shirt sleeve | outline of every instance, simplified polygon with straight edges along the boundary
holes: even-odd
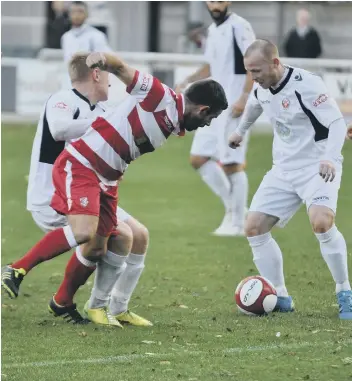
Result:
[[[246,104],[240,123],[237,128],[236,131],[239,135],[244,136],[248,130],[252,125],[259,117],[262,114],[263,110],[259,101],[258,102],[258,97],[257,93],[259,89],[255,86],[252,90]]]
[[[55,94],[51,97],[50,97],[46,104],[45,114],[49,129],[55,141],[69,141],[80,137],[85,133],[92,123],[94,119],[78,119],[80,111],[69,96],[70,95],[59,94]]]
[[[250,23],[246,21],[235,28],[236,32],[237,40],[238,45],[241,51],[242,55],[244,55],[249,46],[255,41],[256,37],[252,27]]]
[[[155,111],[159,104],[162,100],[165,94],[165,89],[162,83],[156,78],[149,74],[144,74],[136,70],[132,83],[128,87],[127,85],[126,91],[138,101],[140,105],[145,111],[150,112]]]
[[[343,118],[343,116],[336,102],[329,94],[326,86],[322,79],[318,75],[311,74],[312,78],[307,82],[306,86],[301,89],[297,88],[295,92],[302,109],[310,120],[313,125],[318,125],[322,128],[329,128],[332,123],[336,120]]]

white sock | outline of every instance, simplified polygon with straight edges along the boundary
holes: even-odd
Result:
[[[248,198],[248,178],[246,172],[242,171],[241,172],[237,172],[230,175],[228,177],[231,184],[231,190],[230,194],[231,204],[231,209],[233,213],[233,221],[234,225],[243,228],[245,220],[246,211]]]
[[[98,308],[103,307],[108,305],[108,301],[112,290],[116,281],[120,276],[124,270],[125,266],[126,256],[122,256],[114,253],[110,251],[107,251],[106,255],[97,263],[97,267],[95,276],[94,285],[89,302],[89,308]]]
[[[221,166],[213,160],[209,160],[199,168],[198,171],[203,180],[215,194],[221,198],[226,210],[230,209],[230,191],[231,185],[228,178],[225,173]]]
[[[342,291],[346,291],[351,290],[351,288],[348,277],[347,252],[346,242],[342,234],[338,230],[335,224],[330,230],[324,233],[317,233],[315,234],[320,243],[320,247],[322,255],[329,268],[330,271],[336,284],[336,293]]]
[[[277,292],[277,296],[289,296],[285,284],[283,270],[283,262],[282,253],[278,245],[269,232],[265,234],[247,238],[252,249],[254,262],[260,274],[272,282]]]
[[[110,304],[109,308],[112,315],[117,315],[123,312],[127,311],[129,302],[133,292],[135,289],[145,266],[144,262],[145,260],[145,255],[137,254],[130,253],[126,260],[126,267],[124,271],[115,284],[112,291],[111,295]]]

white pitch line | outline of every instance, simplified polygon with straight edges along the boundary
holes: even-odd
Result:
[[[2,369],[11,368],[30,368],[58,366],[73,364],[95,364],[115,362],[130,362],[137,359],[158,358],[163,358],[167,359],[173,357],[181,355],[196,356],[205,355],[209,353],[204,351],[188,351],[186,350],[182,352],[164,353],[155,353],[135,354],[127,355],[111,356],[100,358],[77,359],[67,360],[31,362],[2,364]],[[325,342],[316,342],[318,343],[305,342],[289,344],[285,344],[243,347],[228,348],[220,351],[220,353],[224,353],[228,354],[235,353],[260,352],[274,350],[289,350],[298,349],[306,347],[313,347],[335,345],[337,343],[330,341]],[[341,344],[352,344],[352,340],[347,340],[340,343]]]

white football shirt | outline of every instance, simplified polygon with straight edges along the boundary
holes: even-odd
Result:
[[[288,67],[287,73],[284,79],[277,88],[264,89],[258,85],[255,86],[248,100],[244,114],[237,130],[239,134],[244,135],[250,124],[263,112],[269,119],[274,129],[273,154],[273,164],[285,170],[299,169],[326,159],[325,156],[330,125],[337,120],[344,118],[335,100],[331,98],[321,77],[300,68]],[[333,159],[337,164],[342,162],[342,156],[340,151]]]
[[[229,104],[233,104],[241,94],[243,90],[246,78],[246,72],[243,61],[243,56],[248,48],[255,40],[255,34],[249,22],[236,14],[231,13],[225,21],[218,26],[213,22],[208,29],[208,36],[206,42],[205,51],[204,55],[206,60],[210,66],[211,77],[222,85],[225,91]]]
[[[91,105],[88,99],[76,90],[73,89],[60,91],[52,95],[47,101],[42,111],[38,124],[36,133],[33,144],[27,193],[27,210],[32,211],[39,211],[50,204],[54,191],[52,179],[52,174],[53,164],[65,147],[65,141],[77,139],[84,134],[96,117],[104,113],[104,109],[99,104],[95,105]]]

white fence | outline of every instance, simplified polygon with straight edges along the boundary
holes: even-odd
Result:
[[[65,65],[62,60],[62,52],[59,50],[43,49],[37,59],[28,59],[2,58],[2,72],[5,67],[13,69],[15,73],[13,77],[15,83],[2,81],[2,95],[15,90],[14,104],[11,113],[2,106],[2,121],[20,121],[31,122],[36,121],[44,103],[50,94],[64,87],[70,87]],[[293,59],[283,58],[283,62],[293,66],[298,66],[322,75],[332,96],[337,100],[343,113],[347,115],[352,115],[352,60],[314,59]],[[203,62],[202,56],[194,55],[155,53],[142,53],[118,52],[121,57],[139,70],[152,73],[159,69],[169,72],[172,79],[170,85],[177,83],[196,70]],[[117,79],[112,76],[110,100],[111,104],[118,104],[126,95],[124,87]]]

